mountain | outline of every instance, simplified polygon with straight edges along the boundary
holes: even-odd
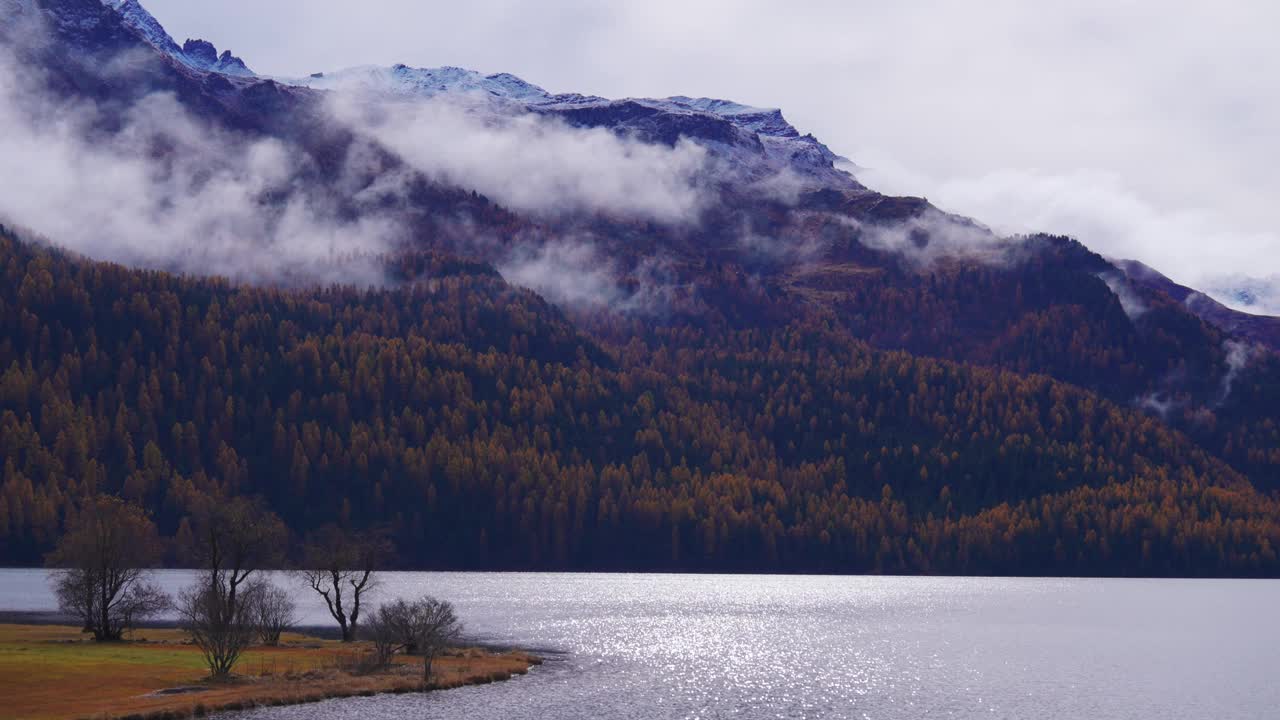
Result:
[[[70,511],[90,492],[116,492],[151,507],[166,534],[181,536],[200,497],[262,495],[299,536],[326,523],[389,525],[406,567],[1280,576],[1280,434],[1274,413],[1280,384],[1271,320],[1196,301],[1194,293],[1137,264],[1107,260],[1071,237],[1006,237],[918,198],[885,196],[857,182],[851,164],[771,110],[706,98],[612,99],[549,92],[509,74],[485,75],[457,68],[360,68],[295,79],[262,78],[198,41],[180,47],[135,0],[3,0],[0,35],[33,85],[16,103],[81,115],[82,151],[109,163],[143,162],[139,188],[148,222],[120,225],[109,209],[93,217],[87,243],[52,235],[14,203],[0,243],[0,457],[0,556],[11,562],[37,561]],[[147,234],[148,243],[102,242],[110,232]],[[292,260],[316,236],[325,249]]]
[[[575,127],[603,127],[653,143],[674,144],[680,138],[692,139],[738,165],[751,167],[750,177],[760,180],[785,168],[815,187],[862,188],[849,173],[837,169],[837,165],[850,165],[811,135],[802,135],[784,119],[780,110],[755,108],[724,100],[678,96],[662,99],[630,99],[614,100],[578,94],[554,94],[508,73],[485,75],[467,69],[452,67],[421,69],[398,65],[388,68],[370,66],[283,80],[290,85],[326,90],[352,92],[393,99],[412,100],[465,96],[479,100],[494,114],[536,113],[564,120]]]
[[[1253,315],[1272,316],[1280,314],[1280,279],[1275,276],[1256,278],[1236,274],[1209,278],[1204,281],[1202,288],[1234,309]]]
[[[198,70],[230,75],[251,77],[255,74],[237,57],[226,51],[219,56],[214,45],[204,40],[189,39],[180,47],[154,17],[136,0],[103,0],[104,4],[113,9],[121,16],[127,26],[134,30],[141,38],[158,50],[192,68]]]
[[[1132,282],[1163,294],[1185,305],[1188,310],[1209,323],[1245,340],[1262,345],[1273,350],[1280,350],[1280,318],[1241,311],[1223,304],[1204,292],[1177,284],[1150,267],[1135,261],[1118,261],[1116,264]],[[1247,306],[1259,304],[1259,298],[1268,298],[1271,285],[1263,281],[1236,279],[1232,281],[1225,280],[1215,286],[1213,295],[1224,297],[1234,297],[1239,305]]]

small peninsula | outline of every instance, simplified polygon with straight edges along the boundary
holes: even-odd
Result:
[[[232,679],[215,682],[208,680],[208,669],[200,653],[181,630],[148,628],[134,631],[126,642],[94,643],[73,626],[0,624],[0,719],[49,720],[168,720],[257,707],[301,704],[335,698],[429,691],[506,680],[526,673],[542,659],[526,652],[454,647],[434,662],[431,682],[423,684],[420,663],[413,657],[401,656],[386,670],[364,671],[360,660],[368,654],[367,642],[345,643],[294,632],[284,634],[278,647],[254,647],[243,654]]]

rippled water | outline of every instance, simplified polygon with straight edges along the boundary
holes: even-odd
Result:
[[[1280,717],[1280,621],[1280,582],[549,574],[398,573],[387,576],[383,597],[429,592],[456,602],[474,639],[541,649],[550,660],[528,676],[506,683],[430,694],[364,698],[235,714],[235,720],[419,719],[780,718],[1181,718],[1254,719]],[[52,602],[39,571],[0,571],[0,609],[47,609]],[[308,599],[304,608],[309,622],[323,622],[323,609]],[[164,572],[163,583],[177,588],[188,576]]]

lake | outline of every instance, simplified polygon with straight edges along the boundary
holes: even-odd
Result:
[[[430,593],[455,602],[474,640],[537,649],[549,660],[529,675],[506,683],[428,694],[362,698],[225,715],[236,720],[500,719],[847,718],[878,720],[932,718],[1264,719],[1280,714],[1280,581],[1223,581],[587,574],[386,573],[380,598]],[[0,610],[49,610],[54,605],[42,570],[0,570]],[[282,576],[276,579],[297,590],[305,623],[321,624],[329,619],[310,591]],[[158,577],[171,590],[190,581],[188,573],[167,570]]]

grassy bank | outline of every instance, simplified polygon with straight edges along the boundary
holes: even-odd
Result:
[[[0,624],[0,719],[55,720],[82,718],[181,718],[262,705],[280,705],[391,692],[415,692],[491,682],[526,672],[541,661],[528,653],[459,649],[436,661],[430,687],[421,683],[421,666],[412,658],[403,658],[389,671],[364,674],[357,670],[358,658],[365,648],[296,634],[285,635],[281,648],[253,648],[241,658],[234,682],[209,684],[203,658],[178,630],[150,629],[136,631],[130,643],[98,644],[88,640],[75,628],[65,626]]]

